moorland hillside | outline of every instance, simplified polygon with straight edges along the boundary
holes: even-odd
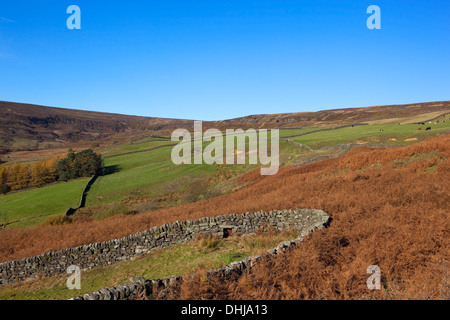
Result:
[[[232,193],[183,206],[154,211],[134,216],[116,216],[99,221],[80,222],[66,225],[3,230],[0,234],[0,242],[9,244],[0,249],[1,261],[16,259],[41,253],[121,237],[165,223],[221,214],[285,208],[319,208],[326,211],[332,218],[330,226],[324,231],[315,233],[287,258],[274,264],[262,264],[259,271],[242,279],[239,283],[210,287],[197,286],[198,290],[184,291],[183,297],[196,298],[321,299],[325,298],[352,299],[367,298],[366,270],[369,265],[377,264],[381,268],[385,290],[373,294],[372,298],[448,298],[449,219],[448,214],[450,179],[450,135],[443,135],[413,145],[395,148],[380,148],[358,147],[337,158],[328,159],[297,167],[289,166],[282,168],[276,176],[259,176],[259,170],[252,171],[242,176],[239,182],[248,185]]]

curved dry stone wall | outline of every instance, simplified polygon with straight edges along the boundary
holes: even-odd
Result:
[[[122,285],[115,287],[103,288],[93,293],[88,293],[69,300],[126,300],[145,299],[147,300],[173,298],[179,297],[181,286],[184,280],[189,280],[189,276],[174,276],[161,279],[147,280],[141,277],[129,279],[134,283]],[[269,250],[264,254],[249,257],[237,262],[232,263],[223,268],[208,271],[206,274],[207,281],[220,280],[232,281],[237,279],[246,273],[251,273],[254,266],[263,259],[272,259],[280,255],[297,246],[311,230],[304,230],[299,237],[294,240],[281,242],[277,247]],[[320,230],[326,223],[316,227]]]
[[[6,262],[0,264],[0,285],[39,278],[64,274],[70,265],[75,265],[84,270],[113,264],[122,261],[128,260],[149,252],[154,249],[191,241],[201,233],[222,236],[251,234],[262,228],[272,228],[280,231],[290,229],[295,229],[301,232],[309,231],[315,228],[320,228],[328,222],[329,218],[325,211],[312,209],[297,209],[293,210],[275,210],[268,212],[261,211],[253,213],[222,215],[166,224],[138,233],[123,238],[47,253],[37,256]]]

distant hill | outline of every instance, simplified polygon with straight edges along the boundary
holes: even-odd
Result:
[[[115,136],[140,135],[152,135],[169,136],[172,131],[177,128],[186,128],[190,130],[193,128],[193,120],[171,119],[135,116],[49,107],[27,104],[0,101],[0,154],[10,151],[46,149],[65,147],[71,143],[96,141]],[[265,115],[255,115],[220,121],[204,122],[204,128],[214,127],[222,130],[226,128],[295,128],[313,126],[343,125],[369,122],[390,122],[421,121],[436,118],[445,113],[450,113],[450,101],[424,103],[329,110],[314,112],[289,113]]]
[[[67,109],[0,101],[0,145],[3,149],[18,150],[31,150],[65,146],[67,143],[82,141],[93,141],[123,133],[131,133],[146,130],[157,131],[167,127],[173,128],[186,122],[182,120],[145,117]]]
[[[257,126],[274,127],[293,127],[317,125],[340,125],[372,122],[384,120],[389,120],[401,122],[405,122],[417,117],[423,121],[435,118],[442,114],[450,113],[450,101],[440,101],[438,102],[419,103],[413,104],[378,106],[359,108],[351,108],[328,110],[313,112],[287,113],[264,115],[254,115],[222,121],[220,122],[224,124],[244,124]]]

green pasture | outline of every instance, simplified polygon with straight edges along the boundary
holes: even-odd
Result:
[[[107,147],[100,151],[104,158],[104,163],[109,174],[99,177],[92,187],[88,195],[86,206],[96,206],[115,203],[129,197],[139,197],[148,198],[170,192],[186,189],[195,178],[204,179],[219,172],[225,168],[239,174],[256,167],[258,165],[208,165],[204,164],[174,165],[171,160],[172,146],[165,146],[169,144],[175,146],[178,142],[162,139],[148,138],[140,141]],[[444,123],[420,125],[407,124],[371,125],[357,126],[318,132],[313,132],[319,128],[306,128],[295,130],[280,130],[280,137],[311,132],[302,136],[290,138],[294,142],[305,144],[316,150],[323,147],[351,143],[356,143],[382,145],[404,145],[411,144],[450,130],[450,120]],[[31,189],[5,195],[0,195],[0,210],[7,213],[9,222],[14,222],[7,227],[27,227],[41,223],[51,215],[63,214],[69,207],[77,207],[83,188],[89,178],[66,182],[62,182],[39,188]],[[282,139],[280,143],[280,165],[309,159],[318,155],[294,146]],[[203,148],[212,142],[202,142]],[[433,129],[429,131],[424,131],[429,125]]]
[[[355,143],[362,143],[380,145],[406,145],[425,140],[438,134],[446,132],[450,130],[450,120],[444,123],[434,124],[427,123],[424,125],[408,124],[396,125],[398,124],[380,125],[365,125],[312,133],[307,135],[292,138],[293,141],[307,145],[313,149],[319,149],[328,146],[334,146],[342,144]],[[429,127],[433,128],[428,131],[424,130]],[[422,127],[422,131],[417,129]]]
[[[104,148],[100,151],[102,156],[107,157],[113,156],[125,153],[134,152],[140,152],[151,149],[161,146],[169,144],[176,144],[176,142],[169,141],[170,139],[165,140],[159,139],[150,138],[146,139],[143,139],[139,141],[122,144],[114,145]]]
[[[0,209],[7,214],[7,220],[11,223],[10,227],[25,227],[34,225],[42,222],[51,215],[62,214],[70,207],[77,207],[79,203],[82,191],[89,178],[65,182],[61,182],[43,187],[18,192],[5,195],[0,195]]]

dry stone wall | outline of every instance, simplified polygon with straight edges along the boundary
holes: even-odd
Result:
[[[98,174],[95,174],[87,183],[84,189],[83,190],[80,200],[80,202],[77,208],[69,208],[65,213],[66,216],[69,216],[75,214],[78,209],[86,207],[85,206],[87,194],[92,186],[99,176]]]
[[[133,283],[122,285],[115,287],[103,288],[95,292],[76,297],[70,300],[125,300],[146,299],[146,300],[171,298],[179,296],[181,284],[191,275],[186,276],[174,276],[161,279],[148,280],[132,278]],[[234,262],[222,268],[208,271],[206,275],[208,281],[216,279],[224,280],[228,281],[232,280],[236,280],[243,275],[251,272],[254,266],[262,259],[271,259],[275,258],[279,255],[285,253],[298,245],[311,230],[304,230],[298,238],[294,240],[281,242],[277,247],[268,250],[266,254],[248,257],[240,261]],[[322,228],[324,224],[317,227],[318,229]]]
[[[3,263],[0,264],[0,285],[35,279],[39,276],[52,276],[64,274],[70,265],[75,265],[85,270],[108,265],[127,260],[147,253],[154,249],[191,241],[201,233],[222,236],[231,234],[236,235],[251,234],[262,228],[271,228],[278,230],[296,229],[300,232],[320,228],[328,222],[329,217],[324,211],[312,209],[296,209],[294,210],[275,210],[268,212],[261,211],[253,213],[222,215],[166,224],[122,238],[78,247],[65,249],[60,251],[46,253],[41,255]]]

